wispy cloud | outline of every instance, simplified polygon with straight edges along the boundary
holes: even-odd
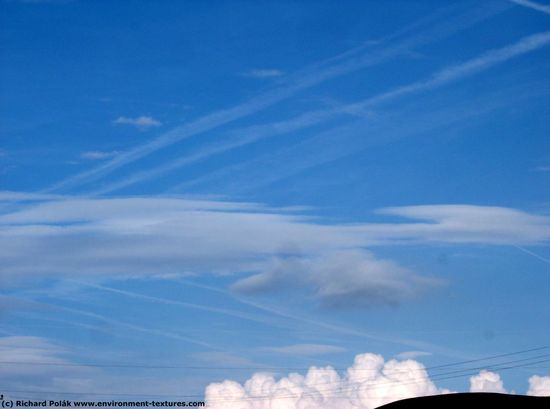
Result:
[[[249,144],[258,140],[303,129],[328,120],[338,115],[367,110],[388,102],[441,87],[488,69],[496,65],[550,44],[550,31],[525,37],[514,43],[501,48],[491,50],[471,59],[439,70],[426,79],[413,82],[407,85],[401,86],[366,99],[360,102],[334,108],[309,112],[286,121],[247,128],[235,131],[236,134],[244,135],[237,140],[229,142],[225,141],[174,161],[154,168],[148,171],[142,171],[103,187],[98,193],[105,193],[145,180],[154,178],[183,166],[205,159],[212,155],[221,153],[237,147]]]
[[[521,251],[534,257],[548,264],[550,264],[550,259],[547,258],[540,255],[521,246],[516,245],[513,247],[515,247]]]
[[[49,200],[62,199],[67,196],[51,194],[46,194],[27,192],[5,191],[0,191],[0,202],[23,201],[45,201]]]
[[[265,347],[261,348],[263,351],[272,352],[280,354],[290,355],[307,356],[312,356],[330,354],[345,352],[347,350],[339,346],[320,344],[296,344],[292,345],[273,347]]]
[[[243,74],[243,76],[255,78],[268,78],[279,77],[284,75],[284,72],[278,69],[270,68],[268,69],[254,69],[247,72]]]
[[[218,190],[225,193],[240,194],[287,178],[309,169],[373,147],[391,143],[398,140],[427,134],[434,131],[441,131],[450,127],[461,129],[486,114],[500,110],[518,102],[518,98],[525,100],[536,96],[537,91],[533,94],[525,92],[526,84],[521,84],[516,87],[493,91],[465,101],[456,102],[446,99],[444,103],[436,98],[432,103],[419,105],[413,102],[397,111],[384,116],[379,119],[364,119],[327,129],[299,141],[243,161],[207,172],[190,180],[185,180],[171,188],[170,192],[187,191],[198,186],[216,186]],[[538,89],[528,84],[529,89]],[[223,181],[222,188],[217,182]]]
[[[417,340],[404,338],[389,334],[384,334],[379,332],[367,331],[363,328],[359,329],[353,328],[340,324],[332,324],[325,319],[321,320],[305,316],[295,311],[288,311],[245,298],[233,292],[224,289],[185,280],[187,281],[179,281],[184,284],[204,289],[228,296],[241,303],[287,320],[294,321],[307,328],[315,328],[328,331],[332,334],[337,334],[347,337],[345,338],[354,337],[380,342],[385,345],[392,344],[414,348],[421,348],[424,350],[429,350],[439,354],[457,359],[473,359],[473,357],[460,351],[455,350],[431,343]]]
[[[396,355],[396,359],[397,358],[401,360],[414,359],[421,357],[428,356],[432,355],[432,353],[424,351],[406,351],[400,353]]]
[[[79,284],[88,287],[107,292],[111,292],[120,295],[128,297],[135,298],[151,302],[174,306],[178,306],[187,309],[193,309],[212,313],[225,315],[231,317],[237,318],[262,324],[266,324],[271,323],[266,318],[240,311],[233,310],[226,308],[221,308],[210,305],[204,305],[166,298],[153,296],[120,289],[97,284],[87,283],[79,281],[75,281]]]
[[[130,125],[135,127],[141,130],[146,130],[150,128],[163,126],[161,122],[149,116],[140,116],[134,118],[130,117],[121,116],[114,120],[113,121],[114,124]]]
[[[215,142],[208,145],[204,145],[196,150],[192,153],[175,160],[147,170],[136,172],[119,180],[105,184],[100,188],[90,193],[94,195],[100,195],[114,191],[141,182],[157,178],[167,173],[188,165],[199,162],[239,147],[245,146],[260,140],[300,130],[327,120],[341,114],[345,107],[340,110],[322,110],[310,112],[288,120],[246,127],[233,130],[223,133],[224,137],[222,142]]]
[[[210,349],[219,350],[224,348],[219,348],[209,343],[190,336],[181,334],[177,332],[161,329],[152,328],[126,322],[99,314],[75,308],[59,306],[60,305],[49,305],[54,308],[73,314],[84,316],[93,320],[103,322],[120,328],[150,335],[160,337],[182,341],[208,348]]]
[[[248,276],[233,284],[234,289],[241,292],[254,293],[300,287],[310,293],[326,306],[363,306],[384,303],[394,304],[413,298],[440,284],[439,280],[421,275],[391,260],[377,258],[372,252],[365,249],[379,244],[436,243],[478,243],[498,245],[544,243],[550,240],[550,218],[507,208],[458,205],[415,206],[383,209],[383,214],[411,219],[415,222],[369,223],[350,225],[316,223],[304,216],[248,204],[163,198],[88,199],[68,197],[29,205],[0,214],[0,249],[1,271],[6,282],[31,275],[61,276],[74,275],[102,277],[201,274],[223,274],[249,272]],[[179,303],[144,295],[126,293],[126,295],[164,303]],[[257,319],[244,313],[217,311],[249,319]]]
[[[115,151],[85,151],[80,154],[80,158],[88,160],[101,160],[109,158],[114,156],[119,152]]]
[[[200,352],[193,354],[193,357],[198,359],[198,360],[219,366],[226,366],[249,367],[258,367],[258,364],[246,358],[228,352],[212,351],[205,352]]]
[[[543,12],[547,14],[550,14],[550,6],[532,1],[528,0],[509,0],[512,2],[516,4],[530,8],[539,11]]]
[[[89,170],[75,175],[61,181],[47,189],[49,191],[66,188],[100,178],[129,163],[133,162],[158,150],[198,134],[206,132],[241,118],[251,115],[290,97],[301,91],[333,78],[370,66],[375,66],[403,54],[418,46],[439,40],[503,11],[509,7],[502,3],[481,7],[453,17],[424,29],[412,36],[405,28],[394,36],[389,36],[388,40],[395,41],[391,44],[380,44],[379,49],[372,49],[370,41],[367,47],[360,47],[317,64],[294,75],[285,76],[286,82],[278,88],[257,96],[245,102],[226,109],[214,112],[178,127],[148,142],[124,152],[105,163]],[[423,24],[411,24],[411,29],[418,30]],[[434,22],[428,20],[425,24]]]
[[[153,379],[138,373],[133,373],[129,376],[122,373],[113,374],[106,371],[100,364],[96,367],[92,365],[81,365],[76,357],[75,351],[46,338],[31,336],[5,336],[0,338],[0,381],[2,385],[4,397],[8,396],[13,399],[28,399],[35,400],[42,396],[51,396],[94,400],[100,395],[105,399],[120,399],[121,395],[129,398],[136,395],[145,396],[149,394],[156,396],[172,397],[181,396],[181,385],[196,386],[190,380],[176,377]],[[84,359],[88,363],[91,355],[88,349]]]

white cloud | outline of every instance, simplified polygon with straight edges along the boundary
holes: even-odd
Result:
[[[293,373],[279,379],[268,373],[257,373],[242,384],[231,380],[211,384],[206,387],[205,394],[207,405],[213,409],[356,409],[372,409],[391,402],[409,398],[441,394],[454,393],[447,389],[436,386],[423,365],[415,360],[394,360],[384,361],[382,356],[370,353],[356,355],[353,365],[343,374],[337,372],[331,367],[310,367],[305,375]],[[486,392],[507,393],[498,374],[484,370],[470,378],[471,392]],[[550,395],[550,377],[533,376],[529,380],[529,395],[541,396]]]
[[[483,392],[502,393],[506,393],[502,380],[498,374],[490,371],[482,370],[479,374],[471,377],[470,380],[470,392]]]
[[[370,306],[378,304],[397,304],[402,301],[412,299],[422,294],[423,290],[431,288],[442,283],[435,279],[417,276],[411,271],[391,261],[377,259],[370,253],[364,250],[338,250],[309,257],[287,257],[275,259],[271,265],[267,265],[262,272],[240,280],[232,285],[233,290],[244,293],[253,293],[273,290],[278,288],[297,287],[315,288],[315,296],[326,306],[338,307],[345,306]]]
[[[296,345],[291,345],[276,347],[266,347],[261,349],[269,352],[273,352],[281,354],[296,355],[318,355],[338,353],[344,352],[346,350],[343,348],[338,346],[321,344],[294,344]]]
[[[456,205],[423,205],[419,206],[391,207],[379,210],[377,213],[419,220],[415,223],[400,223],[368,225],[364,228],[365,233],[378,236],[379,239],[385,239],[403,241],[427,241],[438,242],[461,243],[504,244],[539,243],[550,241],[550,217],[534,215],[514,209],[502,207],[488,206]]]
[[[140,116],[135,118],[120,116],[112,122],[115,124],[122,124],[134,126],[139,129],[144,130],[148,129],[152,127],[159,127],[163,124],[161,122],[149,116]]]
[[[64,358],[68,351],[64,348],[51,342],[44,338],[31,336],[5,336],[0,338],[0,362],[9,362],[0,366],[0,381],[6,382],[10,380],[33,376],[49,374],[50,376],[55,375],[61,371],[65,372],[63,365],[71,362]],[[74,373],[79,372],[87,372],[88,368],[73,368],[70,372]],[[56,364],[61,366],[51,365]]]
[[[100,160],[104,159],[109,158],[116,155],[119,152],[115,151],[85,151],[80,154],[81,159],[94,160]]]
[[[550,396],[550,376],[541,376],[535,375],[529,378],[529,386],[528,395],[537,396]]]
[[[106,372],[104,368],[79,365],[74,351],[41,337],[27,336],[5,336],[0,338],[0,381],[3,395],[15,399],[37,399],[39,395],[16,391],[31,391],[42,392],[43,396],[47,396],[50,391],[61,391],[71,398],[77,397],[82,400],[93,400],[98,398],[97,393],[106,399],[120,399],[121,394],[128,394],[127,396],[148,394],[170,396],[174,397],[181,396],[181,385],[185,383],[189,388],[194,387],[197,392],[201,382],[192,378],[162,377],[155,379],[143,374],[134,374],[112,373]],[[90,359],[89,351],[80,358],[86,362]]]
[[[550,172],[550,166],[539,166],[535,168],[535,171],[544,172]]]
[[[0,216],[0,269],[5,281],[31,275],[103,275],[163,275],[170,274],[255,272],[260,281],[267,275],[266,285],[258,287],[244,281],[239,284],[242,289],[247,283],[249,291],[268,290],[280,280],[283,288],[300,284],[308,289],[316,285],[319,299],[328,304],[374,304],[380,302],[398,302],[434,285],[431,280],[423,278],[391,261],[379,260],[363,248],[366,240],[344,226],[315,224],[303,217],[249,204],[162,198],[89,199],[68,197],[63,200],[53,200],[26,207]],[[281,252],[289,252],[296,265],[308,271],[300,281],[291,263],[286,265]],[[27,257],[31,250],[33,257]]]
[[[10,202],[11,201],[44,201],[57,199],[60,200],[64,198],[62,195],[49,194],[33,193],[22,192],[10,191],[0,191],[0,201]]]
[[[545,242],[550,238],[550,218],[530,214],[513,209],[472,206],[421,206],[386,209],[385,213],[428,220],[416,223],[370,223],[350,225],[315,223],[311,218],[253,204],[174,198],[143,198],[97,199],[54,196],[44,201],[32,195],[34,202],[7,208],[0,215],[0,272],[5,283],[29,276],[106,275],[111,276],[163,276],[167,275],[249,273],[248,277],[233,283],[233,289],[242,292],[272,291],[301,287],[327,306],[366,306],[383,303],[393,304],[412,299],[441,284],[440,280],[423,276],[391,260],[379,259],[365,247],[386,244],[448,242],[498,244]],[[0,194],[8,199],[18,195],[11,191]]]
[[[354,363],[344,374],[340,374],[331,367],[311,367],[305,376],[294,373],[277,380],[269,373],[256,373],[242,385],[236,382],[227,380],[223,382],[210,384],[206,389],[205,400],[213,409],[227,409],[231,408],[248,409],[269,409],[273,408],[290,409],[306,408],[327,409],[350,409],[357,408],[370,409],[400,399],[449,392],[436,387],[430,379],[423,365],[412,360],[402,361],[391,360],[387,362],[379,355],[368,353],[356,356]]]
[[[268,78],[279,77],[284,75],[284,72],[278,69],[275,69],[272,68],[268,69],[254,69],[249,71],[244,74],[244,76],[256,78]]]

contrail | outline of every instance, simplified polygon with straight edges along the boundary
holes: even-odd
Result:
[[[212,144],[200,149],[196,152],[155,168],[137,172],[123,179],[101,187],[101,188],[90,193],[92,195],[101,195],[137,183],[153,179],[171,171],[208,158],[214,155],[220,154],[239,147],[248,145],[259,140],[274,136],[280,134],[285,134],[311,126],[327,120],[341,113],[345,108],[341,110],[329,109],[309,112],[292,119],[279,122],[253,126],[228,132],[228,136],[241,135],[237,139],[226,142]]]
[[[514,247],[520,250],[525,253],[530,255],[548,264],[550,264],[550,259],[548,259],[533,252],[527,249],[517,245],[514,245]]]
[[[509,0],[513,3],[539,11],[543,12],[547,14],[550,14],[550,6],[544,5],[528,0]]]
[[[116,326],[127,329],[152,335],[183,341],[211,349],[221,351],[222,349],[206,342],[193,338],[176,333],[173,332],[148,328],[105,317],[99,314],[94,313],[78,309],[50,304],[44,304],[57,309],[62,310],[67,312],[82,315],[97,320]]]
[[[226,192],[236,187],[239,192],[257,188],[291,176],[310,168],[362,151],[370,147],[421,134],[451,124],[462,126],[466,121],[505,106],[505,101],[497,97],[502,93],[490,93],[489,98],[476,99],[482,103],[473,106],[470,101],[453,106],[454,110],[450,111],[448,106],[441,104],[424,113],[402,111],[398,116],[391,116],[381,124],[368,121],[361,121],[330,129],[317,134],[296,144],[284,147],[274,152],[269,152],[249,160],[230,165],[211,171],[193,179],[181,182],[172,187],[169,192],[175,193],[199,185],[212,182],[228,173],[232,175],[231,181],[225,181],[224,186]],[[358,142],[353,144],[343,141],[357,138],[357,135],[364,135]],[[330,149],[319,150],[318,146],[330,146]],[[276,172],[272,171],[274,162],[278,165]],[[514,97],[515,101],[526,96]],[[303,155],[306,150],[309,155]],[[248,171],[252,168],[253,172]]]
[[[471,359],[471,356],[462,352],[432,344],[427,342],[401,338],[397,338],[387,335],[382,335],[354,329],[328,323],[317,320],[299,316],[278,309],[241,298],[224,289],[188,281],[178,281],[184,285],[189,285],[226,295],[242,303],[272,314],[288,319],[307,324],[345,335],[374,340],[380,342],[390,343],[410,347],[428,349],[439,354],[455,358],[466,359]]]
[[[128,323],[111,318],[106,317],[102,315],[78,309],[42,302],[37,302],[33,300],[30,301],[24,298],[12,296],[14,298],[25,302],[29,302],[39,306],[63,311],[88,317],[115,326],[139,332],[147,333],[153,335],[184,341],[219,351],[222,349],[200,340],[173,332],[153,329],[140,326]]]
[[[286,121],[254,127],[242,130],[247,136],[235,141],[227,142],[208,147],[194,154],[189,155],[150,170],[138,172],[117,182],[108,185],[92,193],[103,194],[139,182],[157,177],[165,173],[209,157],[274,135],[288,133],[318,124],[340,114],[359,111],[400,98],[438,88],[488,69],[498,64],[519,56],[536,50],[550,43],[550,32],[543,32],[525,37],[514,43],[501,48],[490,50],[475,58],[450,66],[438,71],[426,80],[417,81],[374,96],[358,103],[350,104],[329,110],[316,110]]]
[[[292,96],[301,91],[331,79],[369,66],[373,66],[402,54],[415,47],[432,42],[436,39],[447,36],[503,11],[509,8],[501,3],[487,7],[479,8],[439,24],[423,33],[410,37],[391,47],[358,55],[353,52],[351,58],[347,53],[341,54],[348,59],[341,63],[338,56],[327,61],[336,61],[336,63],[323,68],[323,63],[319,63],[320,68],[313,72],[304,71],[292,77],[282,87],[267,92],[236,106],[211,113],[174,129],[152,140],[122,153],[101,165],[63,180],[44,190],[43,192],[51,192],[70,187],[99,178],[129,163],[133,162],[158,150],[198,134],[206,132],[241,118],[251,115]]]
[[[176,300],[167,299],[138,293],[114,288],[101,285],[72,280],[69,281],[92,288],[123,295],[129,297],[141,299],[157,303],[180,306],[186,308],[195,309],[229,316],[262,324],[275,326],[273,323],[267,323],[265,319],[241,312],[232,310],[203,305]]]

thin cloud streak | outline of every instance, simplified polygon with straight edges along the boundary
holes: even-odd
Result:
[[[313,111],[281,123],[268,124],[264,127],[265,131],[251,134],[249,129],[239,130],[249,135],[236,141],[212,146],[206,149],[153,169],[149,171],[142,171],[95,191],[94,194],[103,194],[142,181],[152,179],[173,170],[223,152],[266,138],[283,133],[290,133],[325,121],[337,115],[362,111],[393,100],[438,88],[488,69],[498,64],[548,45],[550,41],[550,32],[543,32],[525,37],[514,43],[501,48],[489,50],[481,55],[461,63],[450,66],[436,72],[428,79],[415,82],[369,98],[361,102],[347,105],[330,110],[323,110]],[[180,186],[173,187],[176,191]]]
[[[508,0],[513,3],[542,12],[548,14],[550,14],[550,6],[544,5],[528,0]]]
[[[180,192],[202,184],[212,185],[217,178],[224,177],[231,172],[230,182],[224,181],[224,191],[235,193],[230,189],[235,189],[239,192],[252,190],[272,183],[311,168],[364,150],[371,147],[418,135],[441,128],[451,126],[460,127],[485,114],[504,107],[510,103],[512,94],[506,90],[506,95],[499,91],[484,97],[453,105],[439,103],[428,109],[418,110],[415,103],[413,106],[381,118],[381,120],[361,120],[354,123],[333,128],[297,143],[234,165],[229,165],[202,175],[194,179],[177,184],[171,188],[170,192]],[[520,98],[527,98],[526,93],[519,96],[514,94],[514,103]],[[332,149],[321,149],[329,145]],[[253,173],[248,169],[254,169]]]
[[[157,303],[183,307],[190,309],[194,309],[212,313],[226,315],[232,317],[266,325],[277,326],[263,318],[254,316],[243,312],[192,303],[152,296],[106,286],[97,284],[73,280],[69,280],[69,281],[91,288],[122,295],[128,297],[135,298]]]
[[[123,179],[106,185],[90,193],[92,195],[102,195],[131,185],[137,183],[156,178],[176,169],[204,160],[214,155],[220,154],[239,147],[245,146],[263,139],[292,132],[320,123],[345,112],[348,109],[344,108],[337,110],[322,110],[309,112],[292,119],[279,122],[253,126],[228,132],[227,135],[229,138],[241,135],[236,139],[225,142],[212,144],[198,150],[194,153],[180,158],[176,160],[151,169],[134,173]]]
[[[218,350],[222,350],[222,349],[211,344],[197,339],[169,331],[144,327],[139,325],[132,324],[103,316],[103,315],[69,307],[43,303],[43,304],[59,310],[88,317],[112,325],[138,332],[145,333],[150,335],[159,336],[186,342],[211,349]]]
[[[470,26],[482,20],[501,12],[508,8],[497,4],[490,7],[485,7],[470,11],[429,29],[425,32],[405,39],[393,46],[377,51],[372,51],[358,55],[343,53],[346,59],[342,63],[337,57],[327,60],[335,63],[324,68],[321,62],[313,73],[306,70],[295,76],[289,76],[289,81],[284,86],[253,98],[246,102],[227,109],[214,112],[189,123],[178,127],[148,142],[121,153],[116,157],[101,165],[63,180],[44,190],[44,192],[49,192],[76,186],[82,183],[99,178],[129,163],[133,162],[158,150],[193,136],[216,128],[222,125],[258,112],[299,92],[330,79],[370,66],[376,65],[402,54],[414,47],[433,42]]]
[[[233,283],[233,288],[242,292],[252,293],[299,288],[307,289],[322,305],[331,306],[371,303],[394,304],[418,297],[426,291],[441,286],[440,280],[420,275],[391,260],[377,258],[365,248],[383,244],[476,243],[497,245],[545,243],[550,240],[549,230],[550,218],[509,208],[462,205],[431,205],[390,208],[382,210],[387,214],[409,219],[403,222],[385,223],[367,223],[351,225],[315,223],[310,217],[278,212],[272,209],[226,202],[196,202],[191,200],[151,198],[101,199],[68,199],[45,202],[0,215],[0,255],[5,282],[40,276],[53,277],[74,275],[76,270],[81,277],[170,276],[188,274],[233,274],[247,272],[247,277]],[[38,265],[28,258],[29,251],[42,261]]]
[[[238,296],[234,292],[211,286],[188,281],[177,281],[184,285],[189,285],[226,295],[241,303],[283,318],[298,322],[304,324],[330,331],[330,333],[338,333],[347,337],[352,336],[384,343],[388,343],[403,346],[427,350],[446,356],[453,358],[466,359],[471,359],[474,357],[463,352],[444,347],[428,342],[399,337],[389,334],[383,334],[365,331],[334,324],[302,316],[292,313],[248,299]]]
[[[548,264],[550,264],[550,259],[546,258],[523,247],[516,245],[514,247],[525,253],[530,255]]]

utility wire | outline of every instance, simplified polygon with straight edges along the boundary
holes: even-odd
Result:
[[[104,364],[98,363],[81,363],[59,362],[37,362],[7,361],[0,361],[0,365],[52,366],[65,367],[87,367],[110,368],[150,369],[176,369],[199,370],[269,370],[280,371],[307,370],[311,367],[294,367],[244,366],[223,367],[203,366],[171,365],[150,365],[144,364],[114,363],[108,363]],[[450,363],[434,366],[429,366],[422,369],[424,370],[433,370],[445,368],[472,363],[490,360],[543,350],[550,349],[550,345],[507,353],[489,356],[487,357]],[[328,365],[335,370],[346,370],[350,367],[336,367]],[[370,369],[359,369],[357,370],[372,370]]]
[[[382,384],[362,385],[360,390],[373,389],[391,384],[398,384],[402,385],[413,384],[430,380],[441,380],[457,378],[467,376],[474,374],[480,369],[488,369],[507,370],[522,367],[550,362],[550,358],[544,359],[539,358],[550,356],[549,354],[498,363],[488,367],[480,367],[468,368],[437,374],[432,377],[421,377],[405,382],[389,382]],[[17,390],[4,390],[3,393],[14,393],[31,394],[35,393],[42,394],[78,395],[99,396],[124,396],[147,397],[168,397],[191,398],[200,398],[204,396],[202,395],[141,394],[131,393],[113,393],[79,392],[71,392],[44,390],[42,391]],[[362,383],[357,381],[345,388],[322,390],[314,390],[315,396],[322,392],[335,392],[342,393],[351,388],[354,383]],[[265,399],[271,398],[271,396],[255,396],[251,397],[241,398],[235,400]],[[498,355],[500,356],[523,353],[529,351],[544,349],[546,347],[542,347],[518,352]],[[277,399],[282,398],[292,398],[299,397],[296,394],[285,396],[277,396]],[[308,392],[299,394],[301,396],[308,396]],[[493,356],[485,359],[493,359]],[[523,362],[513,365],[509,364]],[[538,361],[530,362],[534,359]],[[466,373],[457,373],[459,372],[468,372]],[[230,401],[225,398],[224,401]],[[310,387],[314,385],[306,385]]]

